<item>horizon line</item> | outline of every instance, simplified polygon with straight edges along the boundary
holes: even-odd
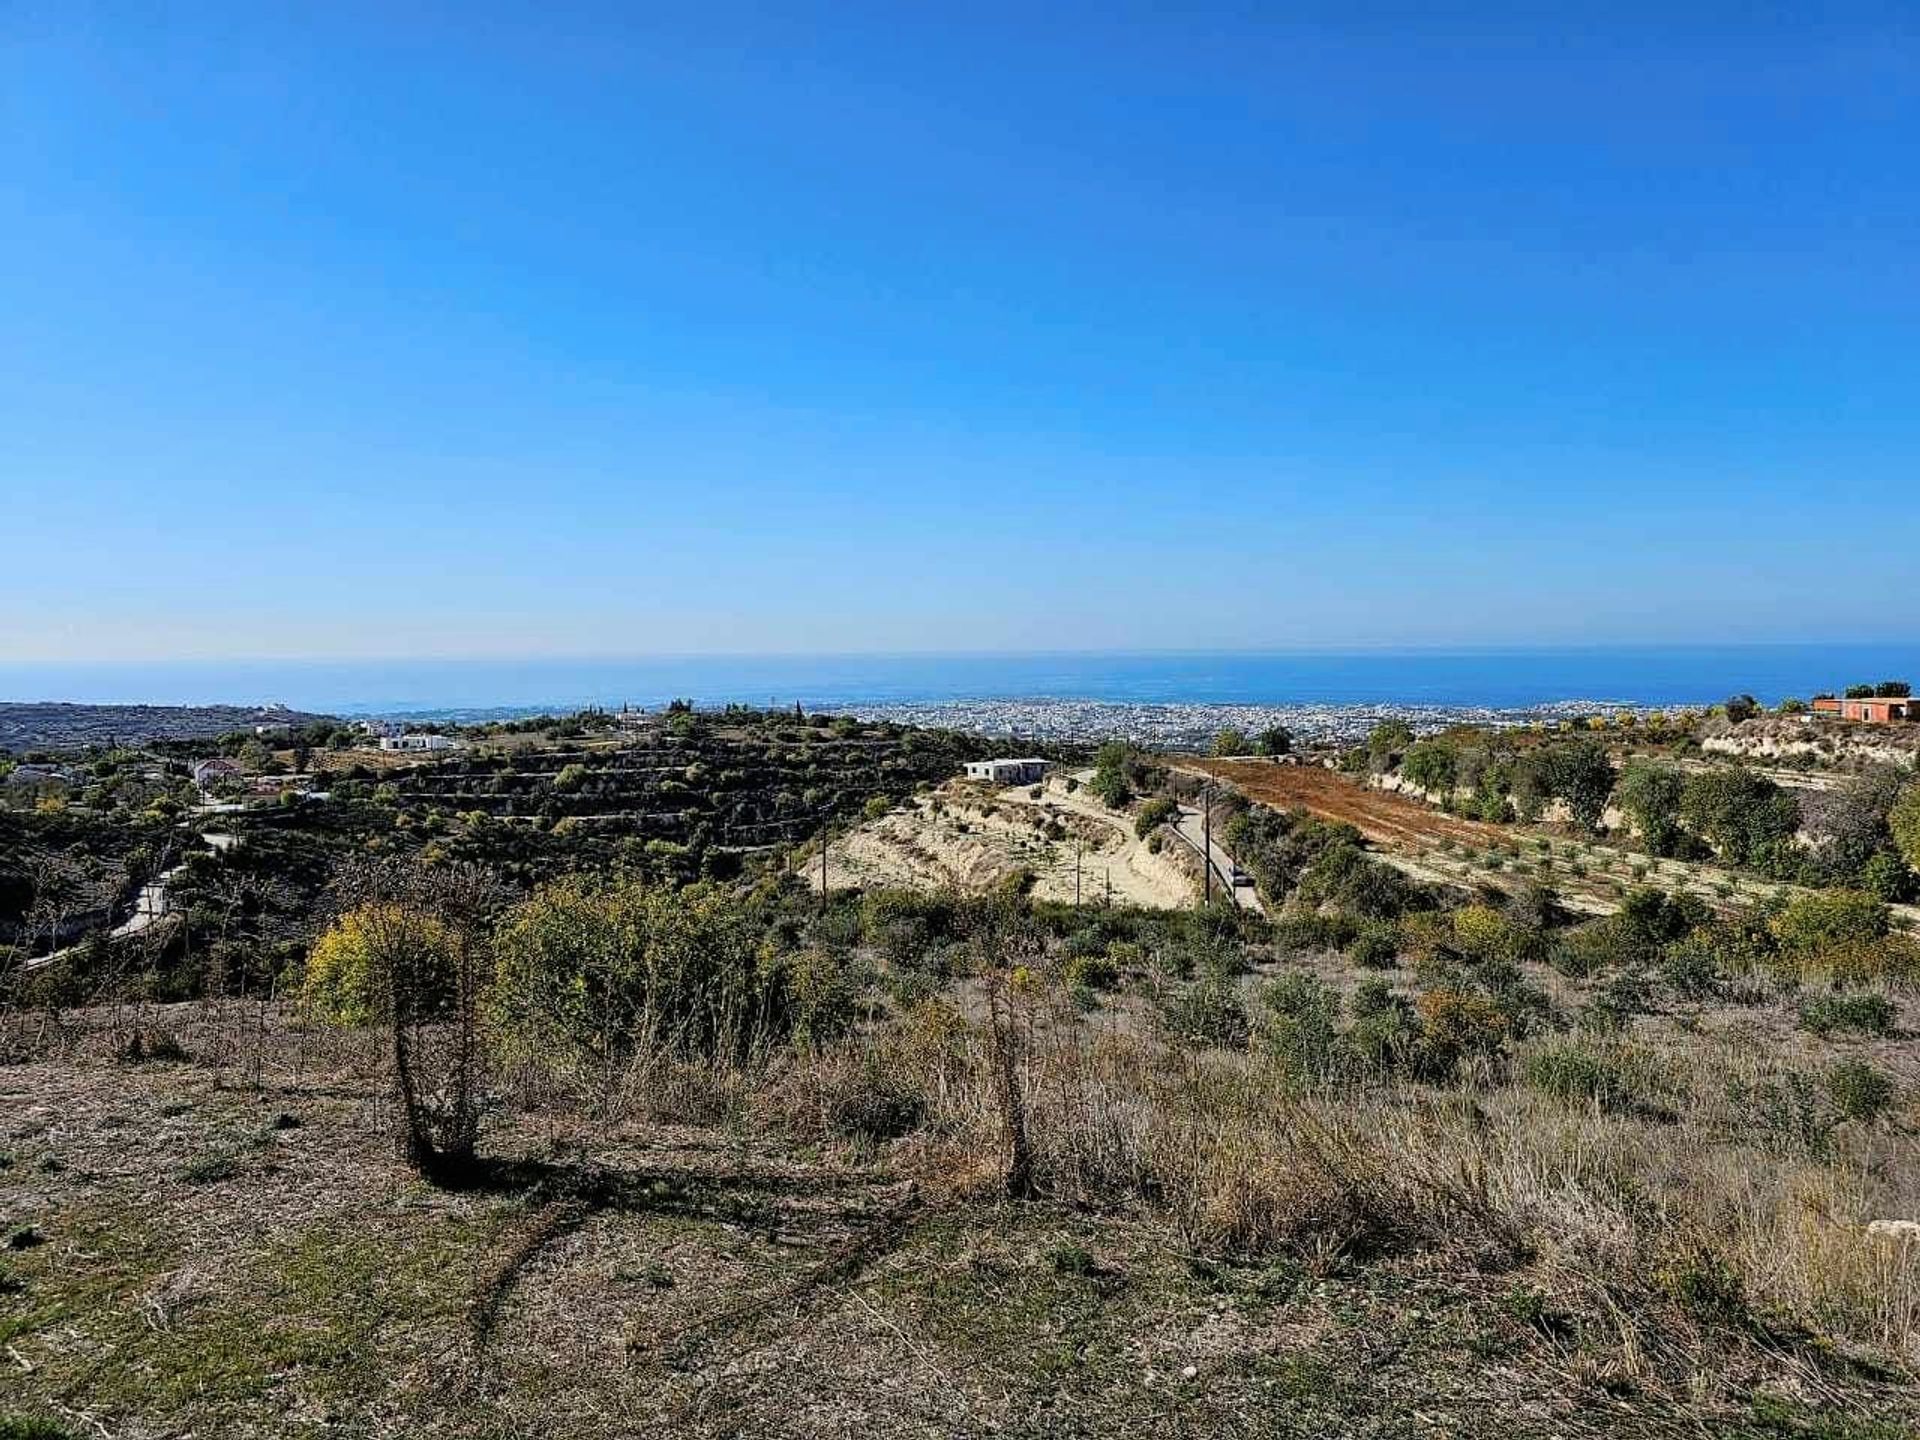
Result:
[[[1796,640],[1713,640],[1529,642],[1411,644],[1399,642],[1349,642],[1297,646],[1014,648],[959,649],[624,651],[503,653],[261,655],[137,657],[23,658],[0,657],[0,669],[123,668],[248,665],[411,665],[644,663],[703,661],[836,660],[932,660],[1089,658],[1266,657],[1376,655],[1382,656],[1521,655],[1622,651],[1679,652],[1698,650],[1788,650],[1827,647],[1862,648],[1920,646],[1920,634],[1898,639],[1840,637]]]

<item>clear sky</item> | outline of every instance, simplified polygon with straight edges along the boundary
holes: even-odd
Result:
[[[0,2],[0,659],[1432,645],[1913,638],[1920,605],[1920,9],[1837,5],[1366,6],[405,4]]]

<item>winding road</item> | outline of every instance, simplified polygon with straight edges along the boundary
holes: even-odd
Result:
[[[1208,844],[1204,814],[1199,808],[1181,805],[1174,831],[1192,850],[1210,865],[1216,883],[1222,886],[1240,908],[1264,915],[1264,907],[1254,886],[1250,884],[1237,886],[1233,882],[1239,868],[1217,839]]]

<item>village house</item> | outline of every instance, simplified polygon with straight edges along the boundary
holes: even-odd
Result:
[[[381,736],[378,747],[383,751],[398,752],[436,752],[453,749],[453,741],[447,736],[431,733],[410,733],[411,734]]]
[[[1050,766],[1048,761],[1035,757],[1008,759],[998,759],[966,763],[966,778],[987,781],[996,785],[1007,786],[1038,783],[1044,778]]]
[[[1815,713],[1868,723],[1887,724],[1910,721],[1920,717],[1914,700],[1908,697],[1873,697],[1851,698],[1819,697],[1812,701],[1812,708]]]
[[[241,776],[242,770],[238,763],[223,757],[212,757],[195,763],[190,771],[194,782],[204,792]]]

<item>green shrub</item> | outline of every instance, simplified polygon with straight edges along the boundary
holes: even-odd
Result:
[[[736,1058],[803,1029],[819,1040],[847,1007],[830,959],[815,955],[777,964],[762,957],[757,935],[737,899],[718,886],[702,884],[678,890],[635,883],[607,884],[572,876],[542,889],[505,915],[494,937],[498,966],[492,1005],[496,1031],[509,1050],[554,1066],[602,1071],[638,1053],[660,1051],[687,1057]]]
[[[1161,825],[1175,818],[1178,813],[1178,806],[1170,799],[1156,797],[1146,801],[1142,806],[1135,820],[1136,835],[1144,839]]]
[[[1800,1007],[1799,1020],[1802,1027],[1824,1037],[1839,1032],[1854,1032],[1883,1036],[1893,1033],[1897,1018],[1897,1008],[1886,997],[1874,994],[1826,994],[1806,1000]]]
[[[1183,987],[1166,1002],[1163,1009],[1165,1023],[1174,1036],[1188,1044],[1238,1050],[1246,1047],[1250,1031],[1248,1016],[1232,984],[1217,977],[1210,976]]]
[[[1822,950],[1882,939],[1890,932],[1891,911],[1878,897],[1862,891],[1830,890],[1807,893],[1796,897],[1772,923],[1772,931],[1784,950],[1796,955],[1816,954]]]
[[[1383,977],[1370,977],[1359,984],[1350,1003],[1351,1023],[1346,1034],[1346,1044],[1358,1065],[1387,1074],[1408,1067],[1415,1059],[1420,1036],[1420,1026],[1413,1004],[1395,992]]]
[[[0,1440],[78,1440],[76,1432],[51,1419],[16,1414],[0,1415]]]
[[[1380,970],[1396,968],[1399,947],[1398,931],[1392,924],[1381,922],[1369,922],[1361,927],[1347,944],[1344,953],[1349,962],[1361,968]]]
[[[1892,1107],[1896,1089],[1892,1075],[1863,1060],[1849,1059],[1834,1066],[1827,1074],[1828,1094],[1840,1115],[1847,1120],[1871,1123]]]
[[[1272,936],[1276,948],[1283,952],[1337,951],[1350,942],[1359,930],[1358,922],[1341,915],[1326,915],[1310,910],[1290,907],[1277,915],[1272,924]]]
[[[1096,991],[1111,989],[1119,979],[1118,967],[1107,953],[1073,955],[1068,958],[1062,968],[1062,978],[1070,986],[1083,986]]]
[[[1295,1079],[1310,1082],[1330,1078],[1339,1067],[1341,1046],[1338,1028],[1339,1000],[1323,981],[1304,971],[1293,971],[1275,978],[1261,990],[1260,1038],[1264,1049]]]
[[[1688,1000],[1704,1000],[1717,995],[1721,991],[1722,977],[1719,955],[1705,938],[1690,937],[1669,946],[1659,962],[1658,971],[1661,981],[1675,994]]]

